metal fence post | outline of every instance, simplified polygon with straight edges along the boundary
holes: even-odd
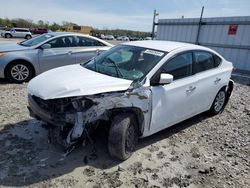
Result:
[[[154,39],[155,27],[155,22],[156,10],[154,10],[153,19],[152,33],[152,39]]]
[[[204,7],[203,5],[201,12],[199,23],[198,28],[196,40],[195,44],[199,44],[199,39],[200,31],[202,23],[203,11],[204,11]]]

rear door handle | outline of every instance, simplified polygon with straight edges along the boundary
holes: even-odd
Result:
[[[191,86],[185,91],[188,93],[194,92],[193,91],[197,88],[195,86]]]
[[[72,55],[72,51],[70,51],[69,50],[68,55]]]
[[[216,84],[221,81],[221,80],[222,79],[217,77],[214,82]]]

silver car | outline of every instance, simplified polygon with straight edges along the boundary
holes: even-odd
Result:
[[[3,31],[1,32],[1,36],[7,38],[13,38],[11,37],[19,38],[23,38],[28,39],[32,38],[32,35],[30,31],[28,30],[30,29],[22,28],[11,28],[13,29]]]
[[[71,64],[78,64],[83,63],[95,56],[102,51],[108,50],[112,45],[100,39],[86,35],[74,33],[56,32],[52,32],[35,37],[17,44],[10,44],[0,45],[0,78],[6,78],[11,81],[19,83],[23,82],[28,81],[33,77],[45,71],[58,67]]]

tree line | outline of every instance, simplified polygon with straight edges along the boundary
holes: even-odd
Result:
[[[62,25],[61,25],[54,22],[52,23],[50,23],[47,21],[40,20],[35,23],[36,22],[32,22],[34,21],[30,19],[14,18],[16,19],[0,18],[0,25],[6,26],[9,27],[14,27],[31,28],[46,28],[51,30],[54,31],[58,30],[66,26],[66,24],[70,24],[64,21]]]
[[[5,18],[0,18],[0,25],[6,26],[9,27],[13,27],[32,28],[46,28],[53,31],[62,30],[66,27],[74,25],[78,25],[76,24],[71,22],[63,21],[62,24],[54,23],[56,22],[51,23],[47,21],[39,20],[37,22],[33,22],[33,20],[29,19],[17,18],[13,19]],[[96,36],[100,36],[101,34],[108,35],[120,36],[124,35],[127,36],[131,36],[141,38],[143,38],[151,35],[150,34],[149,32],[134,31],[130,30],[116,29],[110,29],[104,28],[106,29],[101,29],[93,28],[93,30],[92,34]]]

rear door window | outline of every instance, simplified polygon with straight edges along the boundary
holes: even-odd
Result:
[[[214,67],[218,67],[220,64],[222,60],[221,59],[221,58],[214,54]]]
[[[194,66],[194,73],[197,73],[212,69],[212,68],[216,67],[216,65],[214,59],[214,54],[210,53],[211,52],[201,51],[195,51],[194,54],[195,61]]]
[[[76,39],[76,45],[79,47],[84,47],[99,46],[104,46],[106,45],[102,43],[97,40],[95,40],[90,38],[77,36]]]

